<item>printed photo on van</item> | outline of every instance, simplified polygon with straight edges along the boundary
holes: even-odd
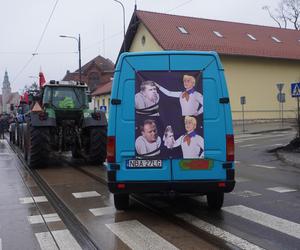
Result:
[[[136,71],[135,94],[135,140],[136,158],[167,159],[195,159],[204,158],[203,113],[204,108],[203,101],[203,95],[202,76],[201,71]]]

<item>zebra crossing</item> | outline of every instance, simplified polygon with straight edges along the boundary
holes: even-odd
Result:
[[[178,249],[178,246],[172,242],[165,239],[156,232],[152,230],[145,224],[136,219],[130,219],[116,222],[106,223],[105,225],[108,230],[131,249]],[[222,214],[228,214],[243,219],[247,225],[247,221],[253,223],[258,227],[262,226],[294,238],[300,241],[300,224],[247,206],[239,204],[233,205],[222,207]],[[202,218],[191,213],[184,212],[180,213],[174,213],[175,217],[191,225],[240,249],[265,249],[266,246],[261,245],[251,239],[247,238],[246,234],[236,235],[235,230],[229,230],[207,220],[207,218]],[[50,232],[37,232],[35,236],[42,250],[55,249],[82,249],[75,239],[67,229],[62,230],[54,230]],[[60,217],[55,213],[50,214],[34,215],[27,217],[30,224],[47,223],[51,223],[61,221]],[[106,206],[102,207],[90,208],[87,210],[96,218],[109,215],[113,217],[118,213],[126,213],[118,211],[112,206]],[[94,191],[72,193],[72,197],[79,200],[102,196],[98,192]],[[18,199],[21,204],[27,204],[47,202],[46,198],[42,196],[36,196],[32,197],[23,197]],[[249,190],[241,190],[237,191],[233,191],[230,195],[246,198],[258,196],[262,196],[263,194]],[[275,192],[281,195],[299,191],[292,188],[281,186],[273,187],[264,187],[270,192]],[[237,183],[251,182],[251,180],[243,177],[237,177]],[[169,206],[166,201],[158,201],[164,203],[162,207],[165,209]],[[0,250],[2,246],[0,238]]]
[[[106,223],[105,226],[114,235],[131,249],[180,249],[172,242],[167,240],[138,220],[136,219],[130,219],[117,222]],[[222,212],[223,216],[231,215],[243,219],[246,225],[248,221],[259,227],[264,227],[277,232],[294,238],[300,241],[300,224],[247,206],[240,204],[222,207]],[[200,216],[185,212],[179,213],[174,212],[174,216],[183,221],[191,225],[240,249],[265,249],[266,247],[259,244],[252,239],[248,239],[245,233],[236,236],[235,230],[229,230],[214,223]],[[61,230],[54,230],[47,232],[36,232],[35,236],[39,245],[41,250],[56,249],[81,249],[79,244],[66,228]],[[61,221],[60,217],[55,213],[50,214],[34,215],[27,217],[29,224],[50,223]],[[118,213],[126,213],[118,211],[112,206],[103,206],[105,207],[91,208],[87,210],[96,218],[109,215],[113,216]],[[47,202],[46,198],[42,196],[36,196],[34,197],[23,197],[18,199],[21,204],[30,204],[34,203]],[[265,187],[270,192],[276,192],[282,195],[288,193],[297,192],[298,190],[287,187],[277,186],[279,187]],[[230,195],[237,195],[245,198],[257,196],[261,196],[262,194],[249,190],[233,191]],[[90,191],[73,195],[76,199],[81,200],[82,198],[99,197],[100,194],[95,191]],[[3,240],[0,239],[0,250],[2,249]],[[244,182],[251,181],[247,179],[239,178]],[[169,206],[166,202],[162,207],[166,208]],[[165,201],[159,201],[161,204]]]

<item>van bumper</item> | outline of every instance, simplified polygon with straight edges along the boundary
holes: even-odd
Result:
[[[191,193],[206,194],[210,192],[222,192],[226,193],[231,192],[234,188],[235,184],[235,180],[225,180],[227,181],[217,180],[219,181],[214,180],[196,181],[192,180],[190,181],[136,181],[114,182],[108,182],[108,185],[110,192],[115,193],[159,193],[170,192],[187,193]]]

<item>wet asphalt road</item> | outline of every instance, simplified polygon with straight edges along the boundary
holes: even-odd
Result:
[[[87,229],[100,249],[150,249],[215,249],[219,248],[248,249],[300,249],[300,169],[288,166],[278,161],[275,155],[266,152],[265,150],[285,144],[294,137],[294,132],[290,131],[277,132],[252,135],[248,134],[236,136],[236,158],[237,184],[234,192],[225,195],[224,208],[219,212],[209,212],[204,197],[180,198],[170,199],[163,197],[143,196],[142,200],[155,208],[155,212],[151,211],[132,199],[132,209],[127,212],[118,212],[114,209],[112,197],[104,184],[63,162],[58,163],[54,166],[48,166],[38,171],[41,176],[64,202]],[[42,195],[29,176],[16,168],[16,164],[20,164],[12,152],[2,143],[0,149],[1,157],[0,164],[1,192],[0,219],[1,223],[0,234],[3,249],[39,249],[41,245],[36,233],[51,231],[65,231],[64,223],[52,217],[53,222],[29,224],[28,216],[40,213],[47,214],[56,213],[47,202],[38,203],[38,208],[32,204],[20,204],[20,197],[30,196],[30,191],[35,195]],[[105,180],[105,174],[102,168],[98,167],[85,166],[84,170]],[[21,235],[16,242],[14,239],[17,235]],[[67,236],[71,244],[76,244]],[[25,186],[20,174],[29,188]],[[29,246],[29,248],[20,248],[20,246]],[[11,176],[20,176],[15,178]]]

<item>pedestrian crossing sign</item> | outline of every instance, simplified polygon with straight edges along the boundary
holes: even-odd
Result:
[[[298,83],[292,83],[291,86],[291,93],[292,97],[300,97],[300,82]]]

